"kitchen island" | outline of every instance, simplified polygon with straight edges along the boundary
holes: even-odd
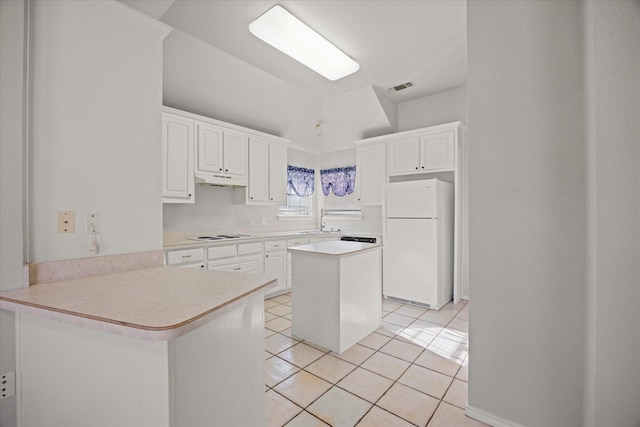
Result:
[[[167,267],[147,269],[33,285],[27,288],[0,292],[0,308],[15,311],[17,323],[17,355],[19,362],[19,409],[22,426],[86,426],[97,425],[130,426],[198,426],[202,425],[255,426],[265,425],[263,311],[264,294],[276,281],[263,276]]]
[[[379,327],[381,319],[381,253],[382,245],[376,244],[341,241],[331,241],[288,248],[292,255],[292,335],[336,352],[341,353]]]

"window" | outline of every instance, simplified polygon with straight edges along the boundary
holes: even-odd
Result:
[[[279,216],[284,217],[313,217],[313,194],[315,187],[315,170],[306,168],[288,165],[287,168],[287,204],[279,207]]]

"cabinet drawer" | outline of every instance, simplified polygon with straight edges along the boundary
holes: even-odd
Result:
[[[260,273],[260,261],[257,259],[247,259],[249,260],[239,261],[232,263],[219,265],[215,265],[215,263],[208,263],[208,269],[212,270],[232,272],[247,273]]]
[[[262,252],[262,243],[258,242],[254,243],[252,243],[238,244],[238,255],[244,255],[260,253]]]
[[[204,252],[202,248],[198,248],[196,249],[190,249],[174,251],[167,252],[167,265],[174,265],[186,263],[193,263],[204,260]]]
[[[287,244],[288,243],[284,240],[280,240],[276,241],[269,241],[265,242],[265,252],[282,251],[286,250]]]
[[[210,259],[226,258],[231,257],[235,257],[237,252],[236,249],[236,245],[228,245],[226,246],[216,246],[207,248],[207,258]]]
[[[308,243],[308,238],[306,237],[300,237],[302,238],[288,239],[287,242],[287,247],[303,245]]]

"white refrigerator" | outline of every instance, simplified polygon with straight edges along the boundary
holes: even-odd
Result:
[[[386,298],[419,304],[434,309],[440,309],[452,299],[453,293],[453,185],[437,179],[389,183],[385,185],[383,208],[384,219],[383,224],[384,242],[383,255],[383,294]]]

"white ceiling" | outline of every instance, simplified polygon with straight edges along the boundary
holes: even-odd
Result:
[[[120,0],[125,4],[165,23],[184,34],[171,34],[174,40],[165,41],[165,56],[170,48],[183,50],[188,39],[204,43],[197,52],[191,49],[191,56],[213,55],[217,60],[209,59],[208,70],[211,75],[225,75],[223,70],[215,71],[213,63],[230,62],[235,70],[235,75],[243,75],[245,85],[250,88],[255,84],[262,89],[251,92],[243,102],[246,107],[232,113],[233,105],[226,110],[213,105],[211,101],[192,99],[196,92],[187,99],[185,82],[166,83],[178,71],[175,62],[189,62],[190,67],[198,67],[191,57],[180,57],[180,53],[167,53],[173,63],[165,66],[165,102],[168,95],[175,106],[187,109],[193,104],[198,113],[214,115],[218,118],[299,140],[307,138],[315,131],[315,122],[326,122],[328,117],[340,116],[343,125],[350,120],[343,104],[346,99],[375,105],[366,105],[367,114],[359,114],[355,105],[350,109],[358,115],[353,121],[360,124],[372,116],[376,118],[369,128],[340,129],[344,137],[338,137],[338,122],[333,128],[333,139],[358,139],[376,133],[393,131],[395,127],[394,104],[437,93],[466,84],[466,0],[319,1],[187,0]],[[250,22],[275,5],[279,4],[313,28],[360,64],[360,69],[354,74],[333,82],[329,81],[251,35],[247,28]],[[294,91],[293,107],[284,105],[286,100],[277,99],[272,108],[283,113],[270,118],[270,122],[261,122],[261,116],[270,112],[251,114],[252,103],[267,104],[259,99],[261,91],[272,100],[281,92],[285,92]],[[285,114],[299,116],[300,96],[309,98],[307,104],[325,110],[310,112],[305,132],[298,132],[285,120],[277,120]],[[408,81],[414,82],[415,87],[396,93],[387,93],[388,88]],[[310,151],[329,151],[337,149],[334,145]],[[197,77],[184,75],[181,79],[193,80]],[[380,120],[380,114],[389,118]],[[220,86],[219,81],[210,85]],[[333,104],[341,106],[337,111]]]

